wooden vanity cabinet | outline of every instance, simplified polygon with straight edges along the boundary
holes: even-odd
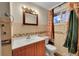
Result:
[[[41,41],[37,43],[36,44],[36,51],[35,55],[38,56],[45,56],[45,41]]]
[[[38,42],[25,46],[15,49],[14,49],[12,53],[13,53],[13,56],[45,56],[45,41],[44,40],[39,42]]]
[[[35,50],[34,51],[35,47],[34,49],[34,43],[33,45],[24,46],[13,50],[13,56],[31,56],[32,55],[33,57]]]

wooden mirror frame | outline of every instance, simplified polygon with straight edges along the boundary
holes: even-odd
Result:
[[[23,12],[23,25],[38,25],[38,14],[33,14],[29,12]],[[25,13],[31,14],[36,16],[36,24],[28,23],[25,22],[26,19],[25,18],[26,14],[25,16]]]

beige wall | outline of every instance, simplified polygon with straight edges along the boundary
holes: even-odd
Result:
[[[54,9],[54,13],[56,13],[66,11],[68,10],[68,5],[66,3]]]
[[[66,48],[62,45],[65,43],[67,32],[67,23],[63,23],[55,25],[55,37],[54,41],[55,39],[55,44],[57,48],[57,52],[61,54],[62,55],[68,55],[68,51],[67,48]],[[69,7],[65,4],[61,6],[56,8],[54,11],[54,13],[63,12],[63,11],[67,11],[69,9],[66,7]],[[67,19],[68,19],[68,18],[67,17]]]
[[[5,17],[4,14],[5,13],[10,13],[10,9],[9,4],[8,2],[0,2],[0,17]]]
[[[67,55],[68,53],[67,47],[66,49],[63,45],[66,39],[66,36],[67,32],[66,34],[67,30],[67,25],[68,24],[65,23],[61,24],[55,25],[55,44],[57,48],[57,52],[61,54],[62,55]]]
[[[0,27],[0,57],[1,55],[1,25]]]
[[[10,13],[9,3],[8,2],[0,2],[0,21],[2,17],[6,17],[4,16],[4,13]],[[1,55],[1,27],[0,27],[0,55]],[[1,25],[0,25],[1,26]]]
[[[12,3],[10,3],[10,12],[13,17],[14,17],[14,21],[12,25],[13,26],[12,29],[12,36],[13,34],[24,33],[34,32],[41,31],[46,31],[47,29],[48,15],[47,17],[48,13],[47,15],[48,10],[46,10],[40,7],[29,2],[28,3],[24,2],[17,2],[19,3],[14,2]],[[37,11],[38,15],[38,26],[26,25],[22,25],[23,18],[22,15],[23,15],[22,12],[22,7],[25,6],[29,8],[31,8]]]

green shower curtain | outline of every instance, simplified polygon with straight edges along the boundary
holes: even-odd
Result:
[[[64,44],[65,45],[63,46],[68,48],[68,52],[70,53],[74,53],[73,54],[77,52],[77,48],[78,36],[78,18],[75,11],[73,9],[70,13],[69,22],[69,26],[67,35],[66,40]]]

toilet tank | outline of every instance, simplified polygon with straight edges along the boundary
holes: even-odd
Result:
[[[47,36],[45,36],[45,44],[48,44],[49,40],[49,37]]]

